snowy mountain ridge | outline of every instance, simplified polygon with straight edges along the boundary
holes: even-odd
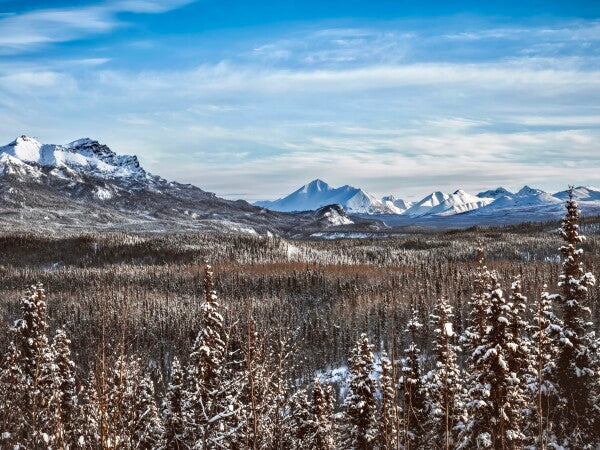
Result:
[[[64,145],[44,144],[39,143],[36,139],[22,135],[7,145],[0,148],[0,154],[7,155],[16,159],[25,164],[33,164],[40,167],[52,167],[58,170],[63,169],[68,169],[94,176],[103,178],[140,179],[145,179],[148,175],[140,165],[136,156],[118,155],[112,151],[109,147],[89,138],[80,139]]]
[[[356,214],[393,214],[397,213],[397,208],[385,204],[381,200],[359,188],[345,185],[338,188],[334,188],[320,179],[316,179],[311,182],[301,187],[289,195],[274,201],[259,201],[254,204],[258,206],[275,211],[284,212],[307,211],[316,210],[324,206],[332,204],[338,204],[342,206],[346,212]]]
[[[292,211],[315,210],[329,204],[338,203],[348,214],[383,215],[398,215],[413,219],[425,219],[429,217],[444,217],[467,213],[478,214],[485,216],[517,209],[524,214],[528,207],[533,219],[537,216],[543,215],[544,209],[560,204],[567,198],[567,191],[562,191],[553,195],[542,190],[525,185],[518,192],[514,193],[502,187],[486,191],[473,195],[459,189],[450,194],[439,191],[433,192],[417,202],[409,202],[390,195],[378,199],[373,195],[361,189],[346,185],[339,188],[333,188],[324,181],[317,179],[303,186],[291,194],[275,201],[261,201],[254,204],[275,211]],[[583,203],[590,202],[596,207],[600,206],[600,189],[582,186],[574,189],[575,198]]]

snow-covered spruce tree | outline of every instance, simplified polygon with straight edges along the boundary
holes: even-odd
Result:
[[[483,248],[478,248],[476,252],[476,260],[478,264],[473,285],[473,291],[469,303],[469,310],[468,323],[460,340],[468,359],[472,366],[473,361],[472,354],[479,346],[486,329],[486,312],[488,307],[489,293],[491,289],[490,282],[490,273],[485,263]]]
[[[133,448],[146,449],[156,449],[162,447],[162,438],[164,434],[164,430],[162,422],[159,416],[154,394],[154,385],[152,380],[148,374],[143,374],[137,383],[134,390],[135,394],[134,403],[132,407],[133,411],[132,418],[132,436]]]
[[[386,450],[398,449],[400,436],[399,435],[400,409],[398,402],[397,383],[394,376],[392,364],[384,350],[381,355],[381,374],[379,380],[381,395],[381,405],[379,425],[379,448]]]
[[[515,373],[511,371],[509,365],[510,353],[514,347],[510,319],[513,315],[510,304],[506,300],[494,273],[490,279],[492,290],[487,296],[489,305],[486,312],[486,328],[479,347],[473,352],[474,366],[468,369],[474,371],[475,376],[469,389],[469,401],[467,405],[470,417],[461,442],[461,448],[496,448],[517,449],[522,447],[524,436],[522,432],[523,421],[522,398],[525,394]]]
[[[296,391],[290,398],[290,430],[293,434],[292,447],[293,450],[302,450],[310,447],[311,436],[313,431],[313,426],[314,418],[305,388],[303,388]]]
[[[22,369],[20,353],[13,340],[9,345],[3,361],[2,370],[0,376],[0,448],[13,448],[19,443],[19,430],[24,427],[23,420],[25,416],[24,405],[21,400],[25,397],[25,392],[28,388],[25,382],[25,378]]]
[[[421,352],[417,344],[417,336],[419,331],[423,325],[419,320],[417,311],[413,309],[411,318],[407,324],[405,332],[410,335],[411,339],[409,346],[404,350],[405,356],[403,359],[402,372],[400,383],[403,391],[404,403],[403,428],[403,441],[406,449],[414,449],[427,448],[425,437],[426,437],[426,425],[427,417],[426,413],[427,395],[421,367]]]
[[[488,400],[489,393],[481,388],[481,374],[479,364],[481,348],[487,325],[487,315],[491,290],[491,275],[485,263],[483,248],[477,248],[476,253],[477,267],[473,284],[473,291],[469,303],[469,312],[467,325],[460,339],[466,358],[466,368],[465,373],[467,393],[467,401],[466,405],[468,420],[459,437],[460,448],[477,448],[491,445],[489,430],[485,427],[490,420],[491,413]]]
[[[375,384],[370,375],[373,370],[374,357],[373,352],[373,345],[370,344],[366,334],[362,334],[353,349],[349,361],[350,368],[349,391],[344,404],[345,416],[344,414],[343,448],[358,450],[368,450],[374,447],[377,434],[377,425],[376,414],[377,406],[375,396]]]
[[[75,365],[71,358],[70,342],[64,330],[58,329],[52,343],[53,366],[52,387],[52,395],[49,406],[53,417],[52,446],[58,448],[75,448],[79,441],[81,423],[78,415],[77,392],[74,373]]]
[[[13,338],[9,351],[3,375],[3,381],[14,380],[17,384],[12,387],[6,385],[2,387],[3,394],[8,397],[3,413],[6,428],[2,432],[4,437],[3,444],[28,448],[41,448],[49,445],[52,432],[52,418],[48,404],[52,391],[52,355],[47,336],[48,327],[46,313],[45,293],[42,284],[31,287],[21,301],[22,318],[16,321],[11,333]],[[17,407],[12,411],[5,409],[9,404]]]
[[[512,382],[518,385],[518,389],[512,389],[510,393],[517,396],[511,399],[511,404],[514,409],[518,411],[521,424],[521,432],[525,431],[526,427],[532,422],[532,412],[531,405],[532,399],[528,385],[528,381],[535,372],[534,363],[532,356],[531,342],[527,332],[529,324],[526,318],[528,314],[527,299],[522,293],[521,288],[521,280],[520,276],[516,276],[511,285],[511,293],[508,305],[510,309],[511,314],[508,318],[510,325],[511,341],[508,345],[509,352],[507,361],[510,372],[514,374]],[[531,437],[527,435],[526,442]]]
[[[106,409],[107,433],[106,442],[110,447],[129,448],[134,446],[133,442],[134,420],[136,396],[137,394],[136,389],[141,377],[141,371],[139,359],[125,356],[121,350],[121,354],[117,359],[115,365],[108,371],[106,391]]]
[[[548,294],[546,285],[538,299],[533,323],[530,327],[531,339],[531,364],[534,370],[527,378],[527,381],[530,397],[534,406],[527,421],[526,435],[533,440],[533,445],[537,448],[546,449],[551,445],[556,446],[556,439],[551,426],[550,416],[556,409],[558,391],[556,384],[556,367],[557,347],[556,343],[562,329],[562,323],[553,312],[552,301],[557,296]]]
[[[102,448],[102,425],[106,426],[106,415],[100,400],[100,396],[98,392],[96,376],[92,373],[84,383],[80,391],[78,409],[78,418],[80,423],[78,445],[82,448]]]
[[[454,448],[457,444],[459,435],[467,422],[465,402],[466,398],[466,389],[464,383],[464,374],[458,365],[457,356],[459,349],[455,343],[455,335],[452,324],[453,318],[452,308],[444,296],[438,298],[433,312],[430,316],[430,323],[434,335],[433,348],[435,359],[435,366],[426,376],[426,388],[428,393],[427,404],[427,421],[426,428],[429,435],[429,444],[431,448],[447,449]]]
[[[163,412],[163,417],[165,433],[163,442],[165,449],[172,450],[186,450],[188,447],[184,439],[187,422],[186,418],[184,414],[183,406],[187,392],[184,385],[184,375],[181,366],[177,357],[174,357],[171,366],[171,378],[164,403]]]
[[[248,320],[247,341],[244,350],[244,365],[242,371],[244,378],[238,382],[242,387],[242,397],[243,411],[238,417],[245,417],[245,437],[246,447],[258,449],[284,448],[289,447],[288,423],[290,419],[287,399],[290,391],[290,366],[291,352],[288,339],[281,339],[273,345],[268,344],[265,332],[256,332],[254,318],[249,314]]]
[[[600,441],[600,416],[596,404],[598,392],[598,357],[593,348],[593,335],[590,331],[590,323],[588,319],[591,310],[586,306],[588,289],[595,284],[594,274],[585,272],[581,261],[583,250],[577,247],[586,239],[579,232],[579,212],[577,203],[573,196],[573,187],[569,188],[569,198],[566,203],[567,213],[562,225],[562,237],[565,244],[559,249],[563,257],[562,270],[559,281],[560,294],[557,298],[562,314],[563,327],[558,343],[558,356],[556,369],[560,400],[555,418],[555,429],[560,443],[571,448],[594,448]]]
[[[188,371],[188,375],[190,382],[190,397],[185,405],[185,413],[190,415],[191,423],[186,432],[186,440],[197,447],[206,448],[215,445],[214,439],[220,439],[217,435],[221,434],[222,420],[228,416],[230,412],[226,400],[226,393],[223,388],[228,384],[223,378],[223,371],[226,355],[226,348],[228,339],[223,318],[219,311],[218,298],[216,293],[213,289],[213,275],[211,266],[207,264],[204,281],[204,301],[201,306],[201,328],[197,336],[192,349]]]
[[[310,437],[307,448],[318,450],[332,450],[334,446],[333,422],[334,404],[333,392],[330,385],[323,385],[317,377],[314,382],[313,390],[312,413],[312,428]]]

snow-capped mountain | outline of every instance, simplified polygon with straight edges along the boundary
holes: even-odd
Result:
[[[600,201],[600,188],[596,188],[591,186],[580,186],[573,189],[574,198],[578,201]],[[564,190],[553,194],[554,197],[564,200],[568,199],[568,190]]]
[[[337,188],[332,187],[320,179],[316,179],[300,188],[289,195],[274,201],[260,201],[255,203],[255,205],[274,211],[287,212],[315,210],[327,205],[334,204],[338,204],[342,206],[347,213],[358,214],[395,214],[396,212],[374,196],[361,189],[347,185]]]
[[[514,195],[513,193],[502,187],[498,187],[498,188],[481,192],[477,194],[477,197],[484,198],[491,198],[496,199],[503,196],[509,196]]]
[[[54,229],[96,229],[100,228],[119,229],[200,229],[210,231],[232,232],[294,234],[305,226],[320,227],[313,216],[282,214],[255,207],[244,201],[229,201],[191,185],[168,181],[144,170],[135,156],[118,155],[105,145],[89,138],[81,139],[62,145],[43,144],[30,137],[20,136],[9,144],[0,147],[0,209],[3,213],[0,219],[0,227],[47,226]],[[328,218],[328,226],[348,222],[344,217],[335,217],[332,212]]]
[[[493,198],[483,198],[469,194],[462,190],[458,190],[451,194],[448,194],[438,191],[427,196],[407,210],[404,214],[411,217],[434,216],[444,216],[462,213],[480,208],[493,202]]]
[[[397,214],[402,214],[412,206],[413,202],[403,200],[396,197],[392,195],[388,195],[381,199],[382,203],[392,210]]]

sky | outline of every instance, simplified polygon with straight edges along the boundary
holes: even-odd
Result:
[[[0,0],[0,144],[8,143],[23,133],[46,143],[66,143],[85,136],[99,140],[121,154],[136,154],[146,170],[168,179],[193,184],[227,198],[270,199],[281,197],[317,177],[334,186],[350,184],[380,196],[390,194],[414,201],[435,190],[450,192],[460,188],[474,193],[499,186],[516,189],[526,184],[553,192],[564,189],[568,184],[600,186],[600,1],[483,1],[323,0],[286,1],[174,0],[14,1]]]

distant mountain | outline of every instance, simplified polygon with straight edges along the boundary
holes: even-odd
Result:
[[[580,186],[573,189],[574,198],[578,201],[600,201],[600,189],[595,187],[587,186]],[[554,197],[564,200],[568,199],[568,190],[564,190],[553,194]]]
[[[395,214],[396,210],[384,204],[381,200],[359,188],[357,188],[347,185],[337,188],[332,187],[320,179],[316,179],[300,188],[287,196],[274,201],[260,201],[255,203],[255,205],[274,211],[287,212],[315,210],[327,205],[334,204],[339,204],[347,213],[356,214]]]
[[[510,196],[514,194],[502,187],[498,187],[498,188],[491,190],[484,191],[477,194],[477,197],[484,198],[491,198],[496,199],[503,196]]]
[[[420,201],[416,203],[403,214],[410,217],[437,216],[444,216],[462,213],[479,208],[493,202],[493,198],[482,198],[469,194],[462,190],[458,190],[451,194],[448,194],[438,191],[427,196]]]
[[[315,180],[283,198],[272,202],[258,202],[256,206],[241,200],[233,201],[222,199],[193,185],[169,181],[145,171],[136,156],[118,155],[107,146],[89,138],[80,139],[64,145],[47,145],[24,135],[0,148],[0,229],[105,230],[161,231],[166,230],[200,230],[204,232],[225,232],[284,235],[289,237],[366,236],[376,233],[395,233],[390,227],[420,225],[439,227],[458,227],[482,224],[504,224],[553,219],[563,216],[567,190],[552,194],[527,186],[514,193],[502,188],[482,192],[475,196],[459,189],[451,194],[436,191],[413,204],[390,195],[379,199],[362,189],[346,185],[335,189],[320,179]],[[573,191],[584,214],[600,215],[600,189],[582,185]]]
[[[402,214],[412,206],[413,202],[403,200],[396,197],[392,195],[388,195],[381,199],[382,203],[392,210],[397,214]]]
[[[529,220],[534,221],[547,219],[553,215],[557,211],[562,213],[563,209],[563,201],[542,190],[525,186],[520,190],[514,194],[500,196],[491,203],[471,213],[474,217],[479,216],[502,216],[527,217],[529,214]]]

